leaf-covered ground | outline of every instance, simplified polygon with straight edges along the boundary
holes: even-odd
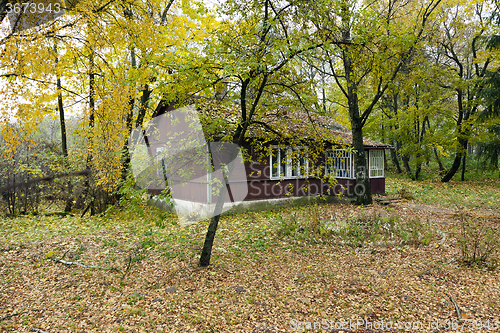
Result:
[[[447,205],[423,203],[416,192],[416,199],[360,208],[346,204],[307,206],[270,212],[251,213],[223,218],[220,223],[211,264],[208,268],[199,268],[197,263],[207,224],[203,222],[185,227],[177,226],[175,218],[161,214],[154,208],[143,206],[118,209],[106,217],[81,218],[77,217],[39,216],[0,219],[0,332],[199,332],[274,332],[313,331],[315,326],[325,332],[393,332],[410,331],[433,332],[438,328],[443,332],[461,331],[482,332],[500,331],[500,268],[494,268],[495,262],[470,267],[459,264],[460,253],[454,236],[460,220],[458,212]],[[499,212],[487,204],[462,213],[491,227],[500,225]],[[118,270],[95,269],[60,263],[55,259]],[[399,184],[389,181],[388,188],[396,194]],[[447,323],[455,325],[455,329],[445,329]],[[457,306],[462,320],[458,321]]]

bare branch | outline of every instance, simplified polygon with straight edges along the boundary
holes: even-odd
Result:
[[[448,295],[450,299],[453,303],[454,304],[458,319],[460,321],[462,318],[460,310],[457,304],[452,296]]]
[[[53,261],[61,263],[69,266],[74,265],[79,266],[84,268],[97,269],[103,270],[116,271],[121,273],[124,274],[124,271],[121,269],[113,267],[109,267],[93,266],[87,265],[77,262],[66,261],[61,259],[55,258],[54,256],[50,256],[49,259],[53,260]]]
[[[283,137],[283,135],[272,128],[267,124],[263,122],[259,121],[252,121],[251,120],[250,125],[255,124],[261,125],[269,131],[279,136],[279,137]]]
[[[4,77],[5,78],[18,77],[26,79],[37,82],[42,84],[57,85],[57,83],[40,80],[26,76],[27,75],[12,73],[8,73],[10,74],[4,74],[0,75],[0,78]],[[82,96],[75,92],[63,87],[61,87],[61,89],[69,93],[77,96],[83,98],[81,99],[85,99],[86,98]]]
[[[161,16],[161,21],[160,25],[163,26],[166,22],[167,14],[174,1],[175,0],[170,0],[167,4],[167,5],[163,12]]]
[[[29,332],[30,330],[30,332],[45,333],[49,333],[47,332],[37,328],[30,328]]]
[[[67,173],[63,173],[58,175],[42,177],[43,178],[37,178],[21,183],[16,183],[6,186],[0,188],[0,192],[2,192],[10,190],[19,187],[27,187],[32,184],[43,181],[51,181],[57,178],[60,178],[72,176],[86,176],[90,175],[91,171],[88,169],[84,169],[84,170],[77,172]]]
[[[21,311],[23,312],[18,312],[6,315],[2,317],[0,317],[0,322],[2,322],[2,321],[19,315],[29,312],[27,311]]]

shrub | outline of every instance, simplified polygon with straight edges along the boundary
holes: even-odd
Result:
[[[491,264],[488,260],[493,259],[492,261],[497,262],[495,256],[498,252],[500,247],[500,233],[497,227],[487,225],[486,221],[480,222],[469,217],[463,212],[458,212],[459,222],[458,230],[455,231],[455,238],[456,236],[458,246],[461,252],[461,262],[468,264]]]
[[[401,199],[408,200],[413,200],[414,198],[413,194],[405,187],[402,187],[398,192],[398,194]]]
[[[336,228],[330,228],[334,236],[340,237],[348,244],[355,247],[360,247],[367,243],[374,243],[378,241],[385,240],[399,241],[401,244],[418,245],[428,246],[435,238],[437,233],[434,227],[428,221],[425,225],[417,217],[407,222],[401,222],[397,216],[384,217],[374,216],[361,216],[356,218],[348,219],[342,227],[340,223],[335,224]]]
[[[321,229],[320,226],[321,222],[320,219],[320,213],[319,211],[320,209],[317,204],[313,204],[315,205],[310,206],[310,217],[308,225],[309,232],[312,234],[319,234]]]
[[[283,217],[280,217],[277,231],[277,235],[280,239],[281,238],[289,236],[293,236],[296,232],[298,230],[299,226],[297,219],[295,215],[291,215],[291,216],[287,218]]]
[[[426,224],[424,224],[417,218],[415,218],[404,224],[399,225],[397,229],[397,233],[399,237],[401,237],[404,242],[413,245],[419,245],[421,244],[425,246],[429,245],[435,238],[437,234],[436,230],[432,227],[428,220]]]

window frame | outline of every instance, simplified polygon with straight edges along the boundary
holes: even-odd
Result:
[[[269,162],[270,168],[270,180],[296,179],[309,178],[309,162],[308,158],[307,153],[302,157],[300,153],[295,159],[292,156],[294,151],[305,151],[307,147],[301,146],[271,145],[270,150]],[[282,171],[282,161],[284,160],[282,156],[283,152],[285,152],[285,168],[286,174],[275,174],[273,164],[273,157],[276,151],[276,157],[277,165],[276,169],[280,172]],[[292,175],[294,170],[296,171],[296,175]],[[305,162],[305,168],[301,164]]]
[[[382,149],[371,149],[367,152],[369,152],[369,178],[385,178],[385,157],[384,150]],[[372,153],[376,153],[381,155],[379,156],[372,156]],[[372,171],[377,171],[377,174],[374,176],[372,175]],[[376,166],[376,168],[373,167]]]
[[[337,179],[354,179],[353,160],[352,153],[345,149],[328,149],[325,153],[325,175],[329,176],[330,175]],[[344,168],[340,169],[335,167],[336,164],[335,161],[339,160],[339,165],[342,165],[342,159],[347,159],[348,162],[344,162],[349,164],[349,168]],[[345,174],[343,175],[340,174],[341,171],[350,173],[346,176]],[[343,153],[340,155],[336,154],[341,151]],[[328,161],[331,157],[334,161]],[[332,153],[332,156],[327,156]]]

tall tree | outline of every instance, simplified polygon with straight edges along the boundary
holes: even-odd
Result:
[[[454,92],[456,100],[455,124],[455,156],[451,167],[441,180],[447,183],[465,162],[468,144],[473,133],[473,125],[476,121],[479,108],[479,97],[482,91],[481,80],[486,74],[492,60],[488,54],[484,52],[484,43],[480,42],[490,28],[490,19],[486,14],[489,10],[490,3],[486,2],[476,3],[465,1],[448,7],[440,13],[441,22],[440,27],[440,36],[434,49],[436,57],[442,56],[440,65],[443,70],[441,77],[441,85]]]
[[[498,169],[500,153],[500,66],[492,67],[484,73],[485,74],[481,83],[481,91],[479,96],[481,99],[481,103],[484,107],[480,113],[479,118],[485,125],[487,132],[487,137],[479,141],[479,156],[484,157],[491,167]],[[500,51],[500,34],[499,30],[500,26],[500,3],[495,0],[493,10],[491,16],[491,21],[493,30],[490,35],[485,36],[482,41],[486,43],[486,49],[492,58],[498,58]]]
[[[203,68],[205,74],[200,76],[200,71],[193,71],[201,87],[210,87],[219,82],[227,81],[234,84],[228,95],[229,100],[237,98],[239,102],[240,118],[236,127],[230,135],[232,143],[240,144],[244,142],[247,131],[253,126],[267,126],[260,119],[265,110],[275,110],[287,103],[286,96],[289,104],[291,96],[303,106],[307,103],[306,93],[300,93],[304,77],[297,77],[294,62],[299,56],[316,49],[326,43],[337,42],[325,39],[321,32],[310,24],[309,2],[281,1],[274,0],[254,1],[228,0],[219,6],[219,12],[224,18],[215,34],[215,38],[205,49],[207,59]],[[212,247],[220,217],[217,213],[210,221],[199,262],[200,266],[207,266],[210,262]],[[216,205],[216,212],[222,212],[226,190],[223,186]],[[204,77],[206,81],[200,82],[200,77]]]
[[[177,66],[185,66],[189,60],[187,56],[180,64],[174,50],[180,50],[186,44],[200,43],[210,31],[209,23],[215,21],[212,15],[206,15],[203,2],[191,1],[158,0],[129,2],[91,1],[79,1],[73,15],[65,15],[36,32],[26,30],[21,33],[14,33],[1,40],[2,49],[0,77],[17,80],[29,105],[24,112],[34,115],[42,110],[61,110],[58,98],[48,94],[43,90],[62,91],[65,97],[64,110],[82,117],[85,111],[86,119],[79,122],[81,127],[75,132],[80,138],[84,137],[88,145],[74,145],[71,160],[81,168],[92,154],[94,185],[106,191],[114,191],[121,177],[127,175],[127,156],[123,144],[134,125],[140,126],[151,117],[152,111],[149,105],[167,92],[180,90],[179,86],[174,86],[170,76]],[[40,37],[47,34],[57,43],[58,57],[57,71],[53,62],[47,62],[46,42]],[[0,106],[5,109],[5,114],[15,112],[16,103]],[[1,87],[12,92],[12,99],[16,98],[16,84]],[[124,148],[124,160],[115,152]],[[39,88],[40,94],[32,93]]]
[[[398,74],[413,54],[417,45],[422,42],[431,16],[442,0],[432,0],[417,4],[405,1],[393,0],[369,3],[344,0],[332,3],[317,18],[316,25],[326,32],[339,36],[342,42],[336,45],[325,45],[322,56],[328,65],[328,72],[346,100],[352,133],[352,145],[354,149],[354,162],[356,169],[356,182],[363,185],[365,192],[357,197],[357,204],[372,204],[372,199],[369,178],[366,169],[367,164],[363,142],[363,128],[368,118],[381,98],[396,80]],[[359,95],[363,92],[366,103],[360,103]]]

